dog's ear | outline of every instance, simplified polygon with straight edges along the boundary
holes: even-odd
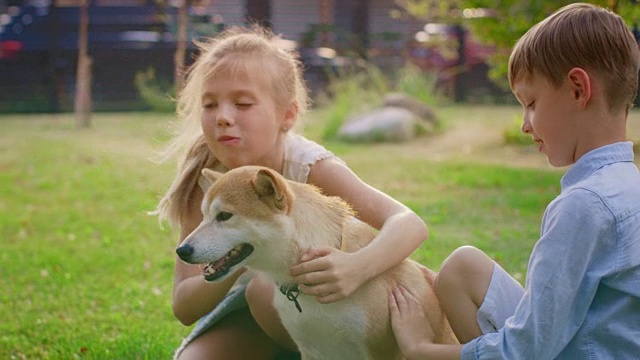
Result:
[[[201,172],[203,176],[199,177],[198,182],[198,184],[203,191],[203,192],[207,192],[208,189],[212,186],[214,182],[218,180],[218,178],[222,176],[223,174],[212,170],[207,168],[203,168]]]
[[[252,185],[259,197],[270,206],[282,211],[288,213],[291,207],[293,200],[293,194],[290,190],[284,178],[270,169],[259,169],[252,180]]]

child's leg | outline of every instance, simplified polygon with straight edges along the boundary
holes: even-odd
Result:
[[[435,288],[436,294],[454,332],[461,343],[466,343],[483,334],[477,322],[478,310],[483,302],[492,277],[494,262],[488,256],[478,249],[470,246],[465,246],[455,250],[444,262],[435,280]]]
[[[247,308],[229,314],[213,327],[190,342],[180,354],[179,360],[216,359],[273,359],[283,350],[263,332],[253,319]]]
[[[282,324],[276,309],[273,306],[272,300],[273,298],[273,281],[260,273],[256,273],[249,282],[245,293],[246,299],[252,315],[256,322],[268,336],[281,346],[291,350],[297,350],[297,347]]]

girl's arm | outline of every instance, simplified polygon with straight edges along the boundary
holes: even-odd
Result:
[[[185,263],[176,255],[172,306],[175,317],[185,325],[190,325],[199,319],[214,308],[223,298],[242,272],[241,270],[235,275],[219,283],[210,283],[205,281],[202,275],[200,266]],[[202,219],[202,215],[200,207],[203,196],[202,190],[196,188],[191,199],[180,220],[181,229],[180,242],[198,226]]]
[[[312,249],[303,256],[301,264],[292,267],[291,271],[297,284],[312,284],[312,286],[300,285],[300,289],[307,294],[316,296],[317,300],[322,303],[334,302],[344,298],[354,292],[363,283],[396,265],[409,256],[428,236],[427,227],[422,219],[409,208],[382,192],[370,186],[357,177],[354,172],[345,165],[333,159],[328,159],[316,163],[312,168],[307,181],[321,188],[326,195],[341,197],[353,207],[359,219],[380,230],[375,239],[367,246],[354,253],[346,253],[333,248]]]

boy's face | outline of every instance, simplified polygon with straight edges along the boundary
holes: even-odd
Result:
[[[524,109],[522,131],[526,134],[531,135],[533,140],[539,145],[539,151],[545,154],[550,164],[556,167],[561,167],[573,164],[576,159],[576,149],[578,141],[578,131],[574,108],[575,99],[574,93],[566,81],[557,89],[542,76],[534,74],[531,80],[520,79],[514,83],[513,92]]]

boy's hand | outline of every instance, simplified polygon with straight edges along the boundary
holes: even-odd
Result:
[[[356,289],[366,281],[366,276],[363,271],[358,265],[356,261],[356,257],[351,253],[347,253],[335,248],[329,247],[321,247],[307,250],[303,253],[300,264],[291,267],[290,272],[295,283],[299,284],[299,289],[304,293],[308,295],[315,296],[318,303],[329,303],[341,300],[353,293]]]
[[[420,344],[432,344],[434,340],[435,335],[424,313],[420,302],[402,286],[398,284],[389,295],[389,303],[391,318],[391,323],[394,334],[399,347],[404,356],[409,358],[413,358],[415,354],[419,353]]]

